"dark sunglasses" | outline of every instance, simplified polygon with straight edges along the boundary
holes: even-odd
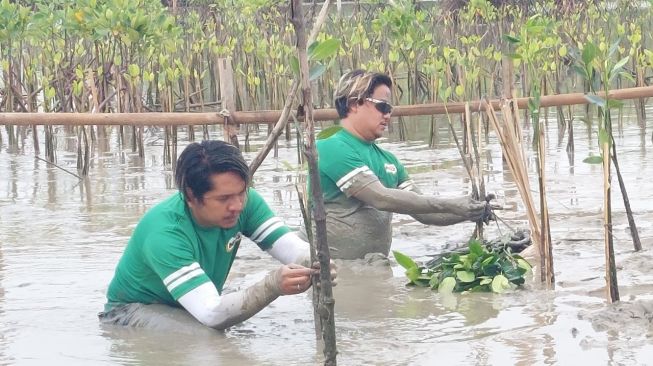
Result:
[[[375,107],[380,113],[385,114],[391,114],[393,109],[392,105],[385,101],[367,97],[366,100],[371,102],[374,103]]]

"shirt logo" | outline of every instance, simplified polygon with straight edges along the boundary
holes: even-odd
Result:
[[[237,246],[240,244],[242,238],[242,234],[239,232],[226,243],[225,248],[226,252],[229,253]]]
[[[386,172],[390,174],[395,174],[397,173],[397,169],[395,165],[394,164],[386,163],[384,166]]]

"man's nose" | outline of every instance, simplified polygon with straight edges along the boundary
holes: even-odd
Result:
[[[244,206],[244,199],[243,199],[239,197],[235,197],[235,198],[231,200],[229,207],[230,210],[233,211],[242,211]]]

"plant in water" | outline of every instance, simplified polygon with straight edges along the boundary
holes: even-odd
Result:
[[[420,265],[411,258],[397,251],[393,251],[395,258],[400,265],[406,269],[405,273],[412,285],[423,287],[428,287],[441,293],[462,292],[490,292],[501,293],[515,288],[524,283],[526,274],[531,272],[531,265],[519,255],[511,253],[510,248],[499,246],[483,245],[479,240],[470,240],[468,244],[468,250],[443,255],[422,265]]]
[[[641,250],[641,245],[632,213],[624,183],[620,171],[617,156],[617,151],[612,130],[611,108],[622,108],[623,103],[610,98],[610,88],[616,78],[623,77],[632,80],[632,75],[625,71],[624,67],[628,62],[630,56],[625,56],[615,63],[614,58],[618,55],[620,40],[616,40],[608,49],[606,42],[601,43],[598,47],[591,42],[587,42],[583,47],[580,59],[576,60],[574,68],[583,78],[589,82],[591,94],[586,95],[587,100],[598,107],[599,114],[598,123],[598,129],[600,156],[591,156],[583,160],[587,164],[602,164],[603,168],[604,200],[603,204],[606,265],[606,276],[608,300],[614,302],[619,300],[619,295],[614,254],[614,241],[612,229],[612,203],[611,172],[613,164],[617,174],[633,239],[635,250]],[[603,95],[596,95],[600,90]]]

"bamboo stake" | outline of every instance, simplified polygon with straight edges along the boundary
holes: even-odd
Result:
[[[619,295],[614,254],[614,250],[612,230],[611,199],[611,175],[610,171],[611,167],[609,141],[605,141],[602,145],[604,182],[604,233],[605,257],[606,283],[606,293],[608,301],[612,303],[619,301]]]
[[[555,278],[553,266],[552,246],[551,243],[549,219],[545,185],[545,149],[544,126],[539,121],[540,126],[538,134],[538,179],[540,199],[540,222],[541,236],[539,249],[540,255],[540,269],[541,281],[546,283],[547,288],[555,288]]]
[[[334,303],[330,273],[330,253],[327,241],[326,222],[326,214],[324,206],[317,162],[317,152],[315,148],[315,137],[313,119],[313,107],[309,76],[306,36],[304,29],[305,24],[301,0],[291,0],[291,21],[295,28],[299,58],[302,96],[302,100],[306,115],[306,125],[305,154],[308,160],[313,206],[313,213],[316,230],[315,236],[316,240],[317,255],[320,265],[320,300],[317,306],[321,318],[322,332],[324,347],[325,365],[337,365],[336,357],[337,353],[336,344],[334,309]],[[326,7],[329,1],[325,1]]]
[[[223,123],[224,117],[218,113],[176,113],[100,113],[93,115],[82,113],[0,113],[0,125],[60,125],[64,126],[92,124],[97,125],[141,125],[145,126],[158,125],[179,125],[218,124]],[[398,106],[393,109],[393,116],[417,116],[452,113],[464,113],[465,101],[454,103],[435,103]],[[230,112],[234,124],[264,124],[277,123],[283,114],[281,110],[269,110],[267,111],[240,111]],[[568,94],[541,96],[541,107],[565,105],[580,105],[589,103],[584,93],[572,93]],[[653,97],[653,86],[610,90],[609,99],[624,100],[646,97]],[[501,110],[501,100],[487,100],[468,102],[473,111],[484,111],[490,106],[495,110]],[[314,110],[314,121],[321,121],[333,120],[337,119],[337,111],[333,109]],[[528,98],[517,98],[512,102],[517,104],[517,108],[527,108]],[[604,98],[605,93],[596,93],[596,95]]]
[[[518,111],[513,111],[514,106],[514,102],[506,101],[502,107],[503,119],[500,121],[492,108],[485,109],[489,120],[496,132],[506,161],[515,181],[517,187],[525,206],[531,232],[531,237],[536,245],[540,246],[540,227],[531,192],[525,164],[525,155],[523,151],[520,123],[517,119]]]

